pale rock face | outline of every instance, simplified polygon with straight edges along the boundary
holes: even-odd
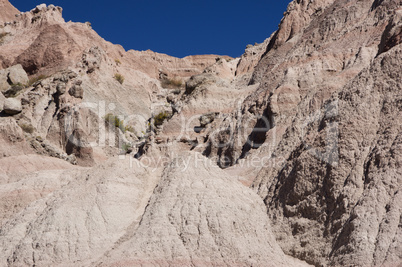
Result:
[[[290,2],[277,31],[262,43],[247,47],[241,58],[211,55],[190,56],[181,59],[150,51],[127,51],[102,39],[85,23],[64,22],[61,7],[41,5],[16,17],[10,2],[0,0],[0,20],[8,20],[0,30],[0,88],[0,266],[7,266],[257,266],[399,266],[402,261],[402,233],[400,223],[402,208],[401,66],[402,62],[400,1],[303,0]],[[165,88],[163,81],[182,81],[173,88]],[[167,115],[157,126],[153,123],[157,114]],[[12,86],[29,83],[27,75],[38,80],[29,86]],[[122,83],[115,78],[117,73],[125,78]]]
[[[81,169],[62,171],[40,171],[34,176],[30,175],[25,176],[19,181],[6,185],[0,193],[4,197],[11,197],[13,187],[23,188],[27,192],[21,200],[22,209],[19,215],[13,217],[1,225],[0,242],[1,254],[0,259],[1,265],[44,265],[73,265],[79,260],[81,266],[92,266],[91,261],[95,260],[114,246],[127,231],[137,225],[155,185],[155,181],[144,168],[131,168],[129,158],[124,161],[117,159],[111,160],[95,169]]]
[[[47,8],[46,4],[41,4],[35,7],[35,8],[31,10],[31,12],[36,13],[38,13],[43,10]]]
[[[331,172],[329,177],[335,184],[342,183],[346,185],[339,193],[347,204],[338,208],[350,210],[350,215],[343,218],[346,222],[336,240],[331,259],[331,263],[368,265],[395,264],[402,258],[402,251],[399,245],[402,240],[402,234],[400,230],[400,216],[402,212],[401,192],[402,184],[401,165],[402,161],[401,108],[400,104],[402,88],[401,83],[402,76],[397,66],[402,63],[402,46],[398,45],[375,59],[372,65],[357,76],[351,83],[338,93],[339,103],[339,134],[345,137],[339,141],[339,161],[337,169]],[[356,144],[355,139],[364,141]]]
[[[351,79],[371,63],[374,57],[378,55],[382,36],[388,24],[397,25],[393,22],[398,15],[397,1],[388,1],[384,2],[374,9],[369,1],[342,3],[338,1],[293,1],[289,6],[287,14],[282,21],[278,30],[270,39],[266,49],[253,74],[250,83],[257,85],[259,89],[253,92],[241,106],[242,113],[236,113],[231,116],[236,128],[248,126],[244,131],[235,130],[233,139],[239,141],[222,149],[218,155],[212,155],[219,157],[222,162],[221,166],[227,167],[242,159],[261,145],[266,140],[265,133],[252,134],[253,128],[267,128],[266,132],[276,124],[276,141],[280,140],[293,117],[297,115],[299,107],[307,106],[306,112],[319,108],[332,93],[340,89]],[[262,122],[257,118],[262,115],[267,118],[266,127],[259,126]],[[294,24],[302,18],[304,22]],[[313,13],[306,18],[306,13]],[[222,140],[229,138],[222,135]],[[343,48],[348,47],[349,51]]]
[[[212,65],[206,68],[203,72],[215,75],[221,78],[226,80],[231,81],[235,78],[235,74],[239,59],[230,59],[218,57],[216,60],[215,64]]]
[[[57,190],[68,181],[64,172],[69,169],[76,168],[76,167],[62,160],[34,154],[27,154],[25,155],[10,155],[6,157],[0,158],[0,175],[1,179],[0,200],[0,225],[2,226],[9,220],[15,217],[15,215],[24,210],[27,206],[55,190]],[[15,149],[16,145],[8,147]],[[6,246],[2,246],[3,250]],[[34,153],[32,150],[30,153]]]
[[[400,242],[402,236],[398,230],[401,208],[398,201],[401,184],[400,165],[400,111],[399,105],[401,84],[397,81],[401,78],[397,66],[402,61],[400,44],[376,59],[371,66],[363,71],[330,99],[329,105],[324,106],[319,115],[302,133],[302,126],[306,119],[302,117],[296,118],[287,132],[287,136],[274,151],[276,159],[294,157],[276,168],[263,168],[258,174],[253,186],[264,199],[269,209],[269,213],[282,248],[295,256],[308,251],[311,256],[305,260],[322,264],[341,265],[377,266],[382,264],[395,265],[402,256],[401,251],[396,248],[395,242]],[[330,138],[331,133],[337,135]]]
[[[213,84],[218,83],[219,79],[216,75],[207,73],[203,74],[192,76],[186,84],[186,94],[190,94],[198,87],[202,87],[200,86],[206,87],[210,86]]]
[[[119,243],[117,247],[98,262],[100,266],[121,265],[144,265],[149,266],[157,264],[163,266],[231,266],[235,265],[248,266],[254,265],[277,266],[307,266],[284,255],[270,231],[271,227],[268,222],[265,208],[260,198],[253,192],[239,183],[236,178],[228,175],[211,161],[196,153],[188,154],[184,153],[172,161],[166,168],[148,204],[145,212],[137,229],[132,232],[128,232],[124,242]]]
[[[263,54],[266,50],[267,46],[269,43],[271,39],[271,37],[270,37],[260,44],[250,45],[246,48],[245,53],[240,57],[239,62],[236,69],[236,76],[239,76],[247,74],[252,74],[256,65],[257,65]]]
[[[131,126],[133,131],[132,142],[147,131],[147,125],[152,113],[152,107],[167,104],[160,101],[159,96],[162,90],[160,83],[158,70],[162,68],[169,78],[178,77],[184,81],[194,74],[200,74],[207,67],[215,62],[216,55],[192,56],[180,59],[150,51],[125,51],[121,46],[112,44],[104,40],[85,24],[65,22],[61,15],[62,8],[51,6],[41,6],[23,14],[16,18],[16,23],[6,25],[3,30],[9,34],[0,48],[0,64],[4,67],[20,64],[31,77],[45,77],[31,88],[24,89],[21,94],[23,109],[20,119],[33,126],[35,130],[32,134],[50,140],[53,147],[66,151],[66,141],[74,130],[83,130],[88,138],[87,143],[101,143],[100,148],[93,157],[104,160],[121,143],[119,137],[111,143],[113,130],[105,126],[106,133],[102,133],[102,122],[107,113],[124,116],[125,126]],[[125,78],[123,85],[113,78],[117,72]],[[46,77],[54,72],[56,77]],[[14,43],[22,44],[15,47]],[[82,84],[76,84],[79,79]]]
[[[382,127],[374,126],[379,123],[399,125],[400,88],[398,63],[401,58],[398,48],[399,38],[399,1],[384,1],[374,4],[368,1],[295,1],[289,5],[288,11],[255,68],[250,82],[259,88],[251,93],[236,111],[212,128],[211,134],[204,133],[204,140],[209,138],[202,152],[214,159],[223,167],[231,167],[229,172],[246,175],[248,182],[265,201],[279,243],[286,253],[316,265],[366,265],[395,264],[401,257],[392,240],[401,240],[395,223],[385,226],[382,212],[371,215],[370,208],[360,209],[364,218],[372,216],[382,225],[372,228],[388,233],[384,235],[366,234],[369,225],[374,226],[372,222],[344,225],[355,218],[352,207],[373,193],[363,185],[357,185],[367,180],[366,175],[370,175],[366,168],[372,154],[374,140],[385,140],[376,136]],[[400,186],[400,167],[397,163],[376,180],[392,180],[391,184]],[[340,100],[328,102],[335,94],[353,89],[355,93],[349,93],[352,109],[341,108]],[[347,142],[338,156],[341,163],[350,162],[349,167],[331,165],[336,158],[331,153],[331,144],[339,149],[343,142]],[[396,135],[389,147],[399,151],[397,131],[390,126],[383,126]],[[358,125],[366,120],[368,125],[361,125],[346,133],[341,131],[343,125]],[[357,82],[353,82],[367,69],[374,71]],[[267,159],[264,163],[252,168],[253,159]],[[368,205],[376,204],[386,195],[371,198]],[[384,110],[376,107],[369,111],[373,103],[384,103]],[[373,70],[375,63],[391,73],[382,73],[379,69]],[[335,106],[338,113],[322,117]],[[393,50],[391,55],[377,58],[388,49]],[[392,112],[379,118],[370,117],[382,112]],[[356,100],[363,91],[368,94],[366,99]],[[379,81],[377,85],[370,83],[372,74]],[[357,114],[361,115],[341,125],[342,121],[353,117]],[[400,216],[399,206],[395,205],[396,217]],[[371,92],[377,87],[389,89]],[[385,246],[392,251],[387,257]],[[329,128],[339,124],[338,130]],[[309,130],[313,127],[319,134]],[[217,127],[223,130],[216,134]],[[357,152],[356,147],[360,147],[361,153]],[[220,147],[215,144],[227,144]],[[394,156],[382,156],[388,159]],[[390,203],[395,201],[386,198]],[[370,130],[370,134],[362,129]],[[391,189],[385,186],[387,192]],[[375,241],[377,237],[382,241]]]

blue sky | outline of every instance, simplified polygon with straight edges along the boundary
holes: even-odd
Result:
[[[234,57],[241,56],[247,44],[259,43],[268,38],[277,27],[290,0],[278,1],[250,0],[246,1],[228,0],[172,0],[168,1],[154,0],[113,1],[59,0],[48,1],[44,0],[39,1],[25,0],[9,0],[19,11],[28,11],[40,3],[52,4],[63,7],[63,16],[66,21],[84,22],[88,21],[92,23],[92,27],[104,38],[113,43],[120,44],[126,49],[145,50],[150,49],[154,51],[180,57],[197,54],[211,54],[228,55]]]

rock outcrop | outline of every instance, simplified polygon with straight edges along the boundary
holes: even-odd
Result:
[[[284,255],[271,232],[265,208],[261,200],[256,194],[219,168],[211,161],[196,153],[183,154],[168,164],[162,175],[161,179],[156,187],[138,226],[134,231],[127,232],[123,242],[119,242],[112,251],[99,261],[100,266],[120,265],[203,266],[251,266],[255,265],[274,266],[308,266],[302,263]]]
[[[11,22],[15,19],[15,15],[19,14],[19,11],[7,0],[0,0],[0,24],[2,24],[6,22]]]
[[[238,173],[249,171],[255,160],[253,175],[247,175],[247,179],[266,203],[276,236],[285,253],[319,266],[324,265],[351,265],[374,266],[385,264],[392,266],[400,262],[401,254],[395,246],[401,238],[399,229],[400,205],[396,203],[401,182],[401,172],[399,160],[400,104],[400,78],[398,65],[401,60],[399,40],[400,30],[398,1],[381,1],[375,5],[370,1],[292,1],[277,31],[271,38],[264,53],[256,66],[250,82],[259,86],[231,116],[221,121],[219,134],[209,134],[204,153],[217,160],[220,165]],[[380,167],[375,161],[377,151],[386,158],[386,166]],[[385,215],[393,209],[396,219],[392,221]],[[376,183],[390,185],[379,188]],[[387,154],[388,149],[393,150],[392,154]]]
[[[62,8],[43,4],[22,14],[5,0],[0,1],[0,47],[0,266],[310,266],[399,266],[402,262],[402,133],[402,83],[401,4],[399,0],[316,0],[291,1],[277,30],[261,44],[249,45],[240,58],[211,55],[190,56],[181,59],[150,51],[127,51],[102,39],[87,23],[64,22]]]
[[[128,161],[123,161],[116,159],[94,169],[82,170],[78,169],[72,170],[51,171],[41,170],[34,176],[24,176],[2,188],[1,199],[12,201],[12,195],[16,187],[26,192],[19,200],[19,212],[1,222],[0,241],[0,261],[2,266],[31,265],[81,265],[91,266],[91,262],[113,247],[113,246],[138,219],[142,214],[155,183],[154,180],[144,168],[131,169]]]
[[[24,132],[19,126],[14,118],[7,117],[9,118],[1,118],[0,123],[0,139],[1,143],[0,152],[0,158],[12,157],[31,152],[28,144],[24,136]]]
[[[402,59],[401,54],[402,47],[398,46],[374,60],[372,66],[364,70],[341,90],[333,95],[316,118],[310,118],[308,125],[303,117],[297,118],[287,130],[286,137],[276,148],[270,163],[276,160],[287,159],[275,168],[262,168],[255,180],[253,186],[265,201],[276,232],[283,249],[289,253],[317,265],[360,265],[365,266],[396,265],[400,261],[401,253],[397,248],[402,237],[399,230],[400,224],[401,206],[398,202],[402,176],[400,172],[401,155],[400,136],[401,131],[400,122],[400,73],[396,67]]]

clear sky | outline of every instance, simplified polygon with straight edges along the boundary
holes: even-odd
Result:
[[[63,16],[66,21],[83,22],[89,21],[100,36],[113,43],[120,44],[126,49],[145,50],[150,49],[156,52],[164,53],[178,57],[197,54],[216,54],[237,57],[243,54],[246,45],[263,42],[267,38],[276,30],[290,0],[269,1],[265,0],[250,0],[246,1],[234,0],[172,0],[168,1],[157,0],[107,1],[101,0],[97,1],[75,0],[9,0],[19,11],[27,11],[42,3],[51,4],[63,7]]]

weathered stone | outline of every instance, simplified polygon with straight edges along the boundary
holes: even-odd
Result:
[[[15,86],[19,86],[23,87],[24,85],[28,83],[29,80],[27,75],[25,71],[20,64],[19,64],[3,70],[0,70],[0,92],[4,92],[10,89],[10,87]]]
[[[42,10],[47,8],[46,4],[41,4],[35,7],[35,8],[30,11],[35,14],[40,12]]]
[[[18,64],[19,65],[16,65],[7,69],[8,73],[8,78],[11,85],[15,85],[20,84],[18,85],[23,85],[27,84],[29,80],[27,74],[23,68],[22,65]]]
[[[8,87],[10,88],[2,92],[4,96],[8,98],[9,97],[13,97],[18,96],[16,95],[26,87],[24,86],[19,84],[15,84]]]
[[[68,155],[74,154],[76,156],[78,164],[82,166],[92,166],[94,165],[93,154],[93,149],[89,143],[88,143],[86,134],[81,130],[76,128],[68,138],[66,146],[66,151]]]
[[[168,95],[166,98],[166,101],[169,103],[174,103],[176,99],[176,97],[172,95]]]
[[[74,85],[69,89],[69,93],[70,95],[75,97],[76,98],[81,98],[82,100],[84,93],[84,92],[83,88],[79,85]]]
[[[196,75],[191,77],[186,83],[186,88],[185,93],[187,94],[191,94],[196,88],[201,86],[202,85],[206,86],[214,83],[217,82],[217,78],[215,75],[211,74],[199,74],[201,75]]]
[[[21,100],[14,98],[6,98],[4,104],[3,111],[7,114],[11,115],[15,115],[21,112],[22,110]]]
[[[205,127],[208,123],[209,124],[214,121],[216,117],[219,113],[212,112],[210,113],[204,114],[199,118],[200,124],[201,127]]]
[[[402,10],[397,10],[399,11],[396,11],[393,17],[389,22],[382,36],[382,38],[381,42],[379,46],[379,53],[382,53],[387,51],[391,48],[401,43],[402,43]]]
[[[69,79],[69,76],[65,73],[59,73],[55,75],[54,74],[53,81],[59,81],[63,83],[67,83]]]
[[[66,91],[66,84],[64,83],[58,83],[56,86],[57,93],[61,95],[65,93]]]
[[[68,75],[69,79],[73,79],[77,77],[78,75],[74,72],[71,71],[71,73],[70,71]]]

